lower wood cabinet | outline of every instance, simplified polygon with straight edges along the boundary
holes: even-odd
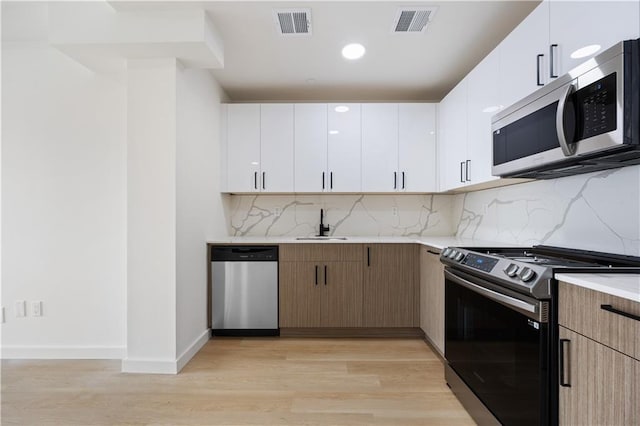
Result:
[[[640,362],[637,358],[637,346],[640,336],[637,332],[639,321],[602,309],[607,306],[636,316],[640,316],[640,303],[565,283],[560,281],[558,310],[559,320],[559,425],[640,425]]]
[[[279,324],[281,328],[360,327],[362,322],[362,262],[360,245],[334,244],[296,244],[281,246],[279,268]]]
[[[420,326],[426,336],[442,355],[444,354],[444,313],[445,305],[444,290],[445,286],[444,273],[444,266],[440,261],[440,255],[439,251],[428,247],[420,246]]]
[[[371,244],[364,246],[364,254],[365,260],[363,290],[363,327],[419,327],[419,298],[417,248],[417,244]]]

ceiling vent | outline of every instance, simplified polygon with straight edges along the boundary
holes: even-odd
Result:
[[[392,28],[392,33],[417,33],[424,32],[435,14],[437,7],[406,7],[398,9],[394,20]]]
[[[296,9],[278,9],[273,11],[273,15],[278,33],[284,36],[305,35],[311,35],[311,9],[307,8],[300,8]]]

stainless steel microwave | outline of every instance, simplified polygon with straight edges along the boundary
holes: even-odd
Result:
[[[590,172],[640,163],[640,39],[620,42],[520,101],[492,117],[493,147],[492,174],[499,177],[552,178]]]

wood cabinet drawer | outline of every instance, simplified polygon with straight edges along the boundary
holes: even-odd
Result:
[[[280,261],[316,261],[323,262],[346,261],[363,261],[362,244],[334,243],[320,243],[316,244],[310,243],[295,243],[293,244],[281,244],[279,254]]]
[[[610,295],[571,284],[559,282],[559,305],[558,312],[559,324],[632,357],[640,360],[640,321],[603,309],[603,305],[608,305],[614,309],[640,317],[640,303]]]

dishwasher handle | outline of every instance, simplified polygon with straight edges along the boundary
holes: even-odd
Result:
[[[219,246],[211,245],[211,261],[221,261],[230,262],[237,261],[241,262],[254,261],[278,261],[278,246],[245,246],[235,245]]]

